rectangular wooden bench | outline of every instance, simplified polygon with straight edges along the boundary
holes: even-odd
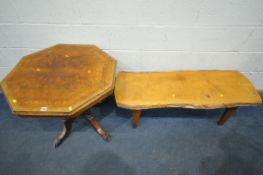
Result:
[[[174,72],[143,72],[139,73],[127,72],[120,72],[117,78],[115,88],[115,95],[117,106],[120,107],[133,110],[133,127],[136,128],[138,124],[141,112],[142,109],[161,108],[171,108],[176,107],[200,109],[207,109],[226,108],[224,113],[217,123],[222,126],[226,120],[232,115],[239,106],[243,106],[258,105],[262,103],[261,97],[250,81],[238,71],[176,71]]]

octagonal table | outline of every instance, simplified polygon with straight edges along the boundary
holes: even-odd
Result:
[[[59,44],[54,46],[34,53],[24,57],[20,61],[4,79],[1,83],[2,90],[13,113],[19,116],[26,117],[38,117],[60,118],[65,119],[63,132],[57,138],[54,143],[55,148],[62,143],[65,138],[69,135],[71,126],[73,120],[79,117],[87,117],[92,125],[103,138],[109,141],[110,137],[101,127],[89,111],[90,108],[112,94],[114,86],[116,61],[110,56],[94,45],[83,45]]]

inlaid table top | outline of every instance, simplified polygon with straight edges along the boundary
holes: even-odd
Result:
[[[93,45],[83,45],[59,44],[24,57],[6,77],[1,83],[2,89],[13,112],[18,115],[27,116],[36,116],[74,117],[90,107],[113,91],[114,85],[115,69],[116,61],[107,54],[95,46]]]
[[[115,88],[115,94],[117,105],[120,107],[131,109],[140,109],[159,108],[168,107],[201,108],[209,109],[218,108],[233,107],[237,106],[256,105],[263,103],[258,93],[249,80],[238,71],[176,71],[174,72],[145,72],[141,73],[125,72],[120,72],[117,78]]]

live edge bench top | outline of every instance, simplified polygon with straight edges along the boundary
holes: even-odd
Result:
[[[237,71],[219,71],[186,71],[164,72],[145,72],[141,73],[123,72],[119,73],[116,81],[115,90],[115,94],[117,105],[120,107],[136,110],[154,108],[177,107],[204,109],[209,109],[231,107],[241,106],[258,105],[262,103],[261,98],[257,91],[248,79],[239,72]]]

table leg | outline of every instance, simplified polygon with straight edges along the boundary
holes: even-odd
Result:
[[[233,115],[237,109],[237,107],[233,107],[231,108],[227,108],[224,112],[220,119],[219,119],[217,123],[219,124],[217,125],[223,125],[226,121],[227,120],[232,116],[230,115]]]
[[[107,141],[109,142],[111,140],[111,136],[104,131],[100,126],[98,121],[92,116],[90,111],[88,111],[83,115],[86,116],[93,128],[96,129],[96,130],[98,133],[100,135]]]
[[[66,119],[64,123],[64,127],[62,132],[60,134],[55,140],[53,146],[55,147],[53,148],[57,148],[69,135],[71,130],[72,123],[74,119]]]
[[[133,128],[137,128],[139,121],[141,113],[141,110],[135,110],[133,111],[133,115],[132,124]]]

